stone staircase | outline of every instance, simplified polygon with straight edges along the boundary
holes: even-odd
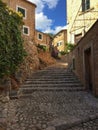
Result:
[[[37,71],[33,73],[32,77],[26,79],[26,80],[23,85],[22,84],[18,92],[18,96],[19,100],[13,100],[13,102],[20,101],[20,106],[18,103],[18,107],[21,106],[23,110],[19,109],[21,110],[23,115],[22,116],[29,122],[29,120],[32,121],[31,124],[36,125],[35,130],[42,130],[40,129],[47,130],[97,130],[98,128],[98,115],[97,110],[96,103],[94,103],[91,97],[85,90],[84,86],[81,83],[77,77],[70,69],[66,69],[66,68],[67,67],[59,65],[61,66],[56,65],[58,66],[52,66],[47,68],[43,70]],[[15,96],[15,94],[11,95],[12,100]],[[26,118],[25,115],[28,110],[28,114]],[[18,115],[21,115],[19,112]],[[28,130],[32,130],[30,129],[28,128]]]
[[[19,91],[19,97],[21,97],[32,96],[33,92],[38,91],[83,91],[84,89],[83,85],[81,83],[74,73],[71,70],[63,68],[55,68],[54,70],[54,67],[50,67],[48,68],[34,73],[31,78],[26,79],[25,83],[22,85]]]

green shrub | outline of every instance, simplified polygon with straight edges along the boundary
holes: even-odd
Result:
[[[48,50],[47,46],[39,44],[36,46],[41,49],[45,52]]]
[[[70,43],[66,43],[65,46],[66,46],[65,53],[68,53],[74,49],[75,45]]]
[[[67,53],[65,51],[61,51],[60,53],[61,55],[65,55]]]
[[[9,9],[8,8],[4,3],[0,0],[0,77],[6,76],[10,76],[11,74],[15,73],[16,69],[18,68],[19,64],[21,64],[23,60],[26,53],[23,47],[23,40],[21,34],[22,25],[23,25],[22,19],[22,15],[19,13],[17,13]]]

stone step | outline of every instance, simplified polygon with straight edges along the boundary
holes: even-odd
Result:
[[[49,84],[48,83],[44,84],[25,84],[21,86],[22,88],[27,87],[54,87],[52,88],[57,87],[59,88],[64,87],[81,87],[83,86],[79,83],[65,83],[67,84],[64,83],[60,84],[62,83],[57,84],[59,83],[55,84],[57,83],[53,84]]]
[[[50,78],[52,79],[42,78],[37,78],[33,79],[27,79],[26,78],[25,83],[36,82],[52,82],[53,80],[53,83],[56,82],[58,83],[59,81],[62,82],[74,83],[75,82],[76,83],[77,82],[81,83],[80,80],[71,78],[72,79],[67,78],[69,79],[61,78],[63,79],[55,79],[57,78],[54,79]]]
[[[44,76],[51,77],[49,76],[53,77],[57,76],[58,77],[74,77],[74,74],[62,74],[58,73],[54,74],[48,74],[47,72],[44,74],[36,74],[32,75],[32,79],[33,77]]]
[[[73,75],[75,74],[71,72],[67,73],[63,71],[64,72],[58,71],[54,72],[52,71],[48,71],[50,72],[46,71],[46,72],[39,72],[33,73],[32,77],[34,75],[57,75],[55,74],[64,75],[70,75],[68,76]]]
[[[29,80],[24,83],[26,84],[61,84],[74,83],[79,83],[80,85],[80,81],[76,80],[70,80],[72,81],[68,80],[63,80],[61,81],[57,80],[59,81],[55,80],[47,80],[49,81],[45,80]]]
[[[61,75],[57,74],[53,75],[52,74],[50,75],[35,75],[30,78],[38,78],[42,77],[45,78],[43,77],[48,78],[52,78],[50,77],[55,78],[76,78],[76,76],[72,75]]]
[[[74,75],[75,74],[71,72],[61,71],[54,71],[50,70],[52,71],[39,72],[32,73],[34,74],[32,75],[36,74],[40,74],[38,75],[43,74],[47,74],[45,73],[50,74],[54,74],[52,75],[57,74],[61,74],[62,75],[66,74],[70,75]]]
[[[29,96],[30,96],[34,93],[32,92],[39,91],[70,91],[68,92],[77,91],[84,91],[84,87],[83,86],[73,72],[64,69],[64,68],[60,69],[54,68],[56,69],[52,68],[49,68],[51,69],[47,68],[49,69],[39,71],[34,73],[33,74],[31,78],[26,79],[24,84],[23,84],[19,90],[19,94],[24,97],[28,95]]]
[[[67,77],[69,76],[47,76],[43,75],[45,76],[36,76],[35,78],[35,76],[31,78],[26,79],[26,80],[30,80],[35,79],[33,80],[38,79],[46,79],[44,80],[48,79],[52,79],[50,80],[55,79],[59,79],[64,80],[65,79],[66,80],[71,79],[69,80],[77,79],[77,77],[73,76]]]
[[[70,74],[68,75],[72,74],[71,75],[75,73],[71,72],[67,72],[63,70],[62,71],[58,71],[50,70],[51,71],[47,70],[45,71],[34,72],[32,75],[37,74],[46,74],[46,72],[49,74]]]
[[[19,94],[20,93],[19,95],[22,96],[20,95],[27,94],[31,94],[36,91],[65,91],[69,92],[78,91],[82,91],[86,90],[82,87],[72,87],[74,88],[70,87],[66,88],[68,87],[64,88],[66,87],[57,88],[59,87],[51,88],[53,87],[44,87],[46,88],[42,87],[34,87],[36,88],[32,87],[34,88],[28,87],[30,88],[20,88]],[[24,96],[25,96],[26,95],[24,95]]]

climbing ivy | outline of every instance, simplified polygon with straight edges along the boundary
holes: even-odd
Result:
[[[0,0],[0,77],[9,76],[14,73],[15,73],[16,69],[18,68],[19,64],[21,64],[23,60],[25,55],[25,51],[23,47],[23,40],[21,35],[21,31],[23,23],[22,21],[22,17],[21,13],[17,13],[7,7],[6,4],[5,4]]]

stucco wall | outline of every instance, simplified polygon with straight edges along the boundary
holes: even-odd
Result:
[[[67,43],[67,30],[61,30],[60,32],[55,35],[53,39],[52,44],[55,48],[56,45],[58,49],[60,51],[64,51],[65,49],[65,43]],[[62,45],[58,46],[57,46],[57,42],[58,43],[61,42],[62,42]]]
[[[84,34],[84,33],[88,31],[97,19],[98,17],[98,0],[90,0],[90,9],[89,9],[84,12],[82,12],[82,5],[81,1],[83,0],[67,0],[67,15],[68,31],[68,42],[74,43],[75,42],[74,39],[74,35],[82,33],[82,37]]]

